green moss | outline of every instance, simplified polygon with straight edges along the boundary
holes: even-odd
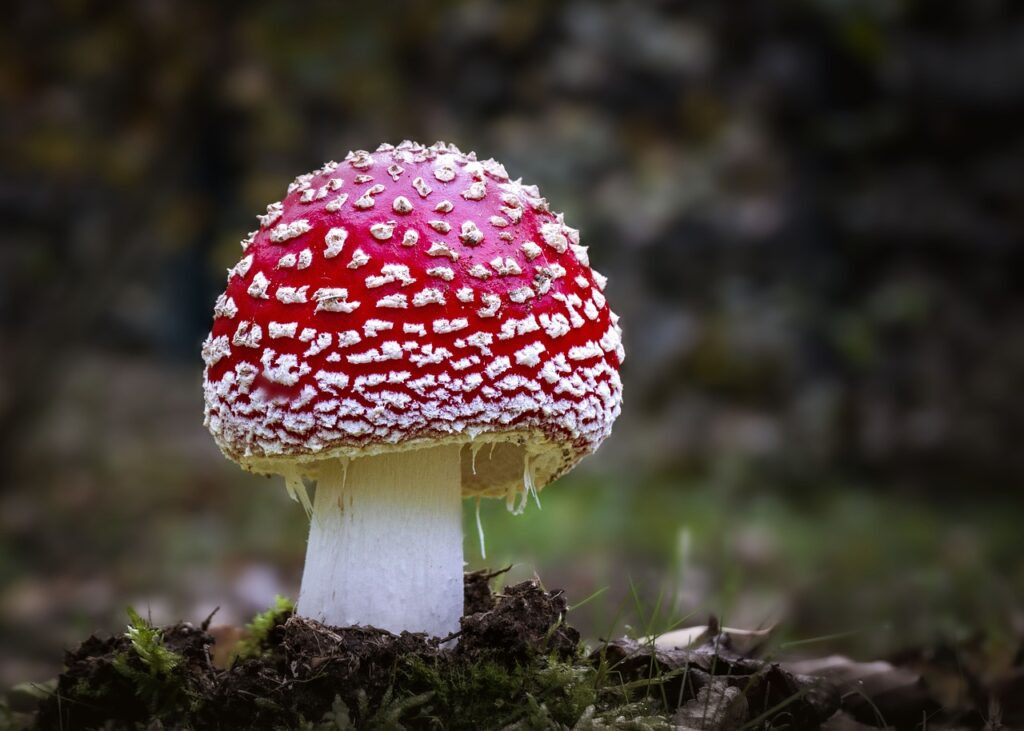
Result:
[[[145,666],[151,676],[168,676],[182,663],[182,657],[167,648],[163,643],[161,631],[153,627],[136,612],[131,606],[126,609],[131,621],[124,635],[130,642],[138,658]],[[121,673],[128,675],[132,670],[126,669]]]
[[[234,654],[233,661],[259,656],[266,650],[268,633],[276,626],[282,623],[294,612],[295,606],[292,600],[279,594],[275,599],[272,607],[256,615],[251,622],[246,625],[245,632],[245,639],[238,643]]]
[[[125,636],[131,642],[131,651],[118,654],[112,661],[112,666],[115,671],[134,685],[135,691],[144,704],[157,715],[161,715],[165,709],[179,708],[185,699],[187,680],[183,674],[177,672],[183,663],[183,657],[164,646],[162,632],[147,622],[130,606],[127,610],[130,620]],[[103,689],[91,689],[95,692],[103,692]]]
[[[361,689],[357,692],[356,707],[354,712],[340,696],[335,696],[331,709],[323,717],[319,723],[303,720],[294,731],[402,731],[407,727],[402,723],[402,718],[408,716],[414,710],[429,701],[432,696],[430,692],[412,696],[397,698],[391,690],[387,691],[376,710],[371,709],[367,694]]]
[[[402,662],[395,683],[406,693],[430,693],[430,701],[418,709],[414,718],[420,722],[430,720],[452,730],[509,727],[522,728],[549,728],[572,727],[588,708],[597,702],[595,671],[591,666],[569,664],[550,659],[540,658],[535,665],[507,667],[490,659],[471,664],[431,665],[416,657]]]
[[[599,729],[624,729],[636,731],[669,731],[672,727],[655,700],[624,701],[618,687],[612,688],[606,683],[614,683],[614,674],[605,673],[589,664],[560,662],[552,658],[540,658],[532,665],[508,667],[490,659],[470,664],[433,664],[416,657],[402,661],[396,673],[395,685],[384,697],[376,710],[370,708],[363,694],[353,710],[337,698],[332,709],[319,724],[306,724],[300,727],[304,731],[345,731],[356,728],[353,719],[363,719],[359,729],[445,728],[452,731],[490,729],[509,731],[591,731]]]

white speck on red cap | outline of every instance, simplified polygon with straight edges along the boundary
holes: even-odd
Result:
[[[281,202],[277,202],[267,205],[267,214],[257,216],[262,228],[267,228],[275,223],[283,215],[283,206]]]
[[[214,313],[214,318],[234,318],[238,311],[237,305],[231,297],[224,293],[219,296],[215,304]]]
[[[329,212],[338,212],[348,199],[349,195],[346,193],[342,193],[327,203],[325,209]]]
[[[283,201],[269,205],[258,230],[243,241],[243,258],[229,272],[227,288],[215,303],[213,329],[203,346],[206,423],[225,454],[256,471],[277,471],[277,464],[419,447],[434,442],[511,441],[527,452],[538,488],[568,469],[606,438],[621,407],[621,330],[603,294],[606,278],[591,270],[578,233],[550,211],[536,187],[509,180],[502,166],[440,142],[428,147],[408,142],[349,154],[343,163],[357,172],[339,178],[337,162],[295,179]],[[466,494],[506,495],[510,485],[522,483],[522,464],[512,473],[484,471],[486,480],[463,471]]]
[[[311,226],[308,220],[304,219],[298,219],[288,223],[281,223],[271,230],[269,238],[271,242],[280,244],[297,237],[311,230]]]

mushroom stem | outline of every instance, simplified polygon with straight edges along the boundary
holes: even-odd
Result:
[[[459,445],[446,445],[413,451],[402,451],[355,459],[347,465],[337,460],[323,466],[317,485],[304,571],[297,610],[298,614],[335,626],[367,625],[397,633],[404,630],[442,637],[458,630],[463,608],[463,542],[461,512],[461,462]]]

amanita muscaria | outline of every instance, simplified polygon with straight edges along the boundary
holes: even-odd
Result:
[[[258,229],[242,242],[243,257],[229,272],[226,291],[216,301],[212,331],[204,344],[206,423],[224,454],[252,472],[284,475],[290,492],[306,500],[303,478],[317,481],[298,613],[339,627],[358,624],[444,636],[458,629],[463,607],[462,497],[500,497],[514,510],[605,440],[620,410],[622,349],[619,326],[604,297],[605,278],[590,268],[585,247],[533,187],[509,179],[502,165],[439,142],[429,147],[405,142],[354,153],[294,180],[283,201],[269,205]]]

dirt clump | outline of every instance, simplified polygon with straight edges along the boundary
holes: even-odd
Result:
[[[54,694],[41,704],[36,721],[36,728],[85,728],[102,727],[112,720],[128,725],[146,722],[155,717],[171,722],[182,722],[189,709],[187,699],[209,693],[214,686],[215,674],[211,659],[212,638],[203,627],[198,628],[189,623],[180,623],[161,630],[150,629],[150,637],[160,643],[134,640],[128,635],[103,639],[93,636],[65,655],[65,671],[59,676]],[[159,654],[154,654],[154,647],[159,648]]]
[[[491,583],[495,578],[508,572],[513,567],[509,566],[503,569],[492,571],[486,569],[465,573],[464,578],[464,607],[463,614],[467,617],[477,613],[489,611],[495,607],[495,599],[491,587]]]
[[[396,669],[402,660],[413,657],[429,663],[436,662],[441,654],[438,641],[420,634],[404,633],[397,635],[370,627],[329,627],[310,619],[293,616],[270,631],[267,639],[269,650],[261,656],[236,662],[229,670],[219,675],[204,707],[198,715],[196,727],[230,727],[286,725],[298,718],[319,719],[331,710],[336,697],[352,709],[364,702],[375,706],[394,683]]]
[[[568,607],[563,591],[548,592],[535,582],[524,582],[508,588],[492,598],[494,605],[491,610],[463,616],[455,654],[470,661],[490,659],[506,664],[524,663],[536,655],[551,655],[565,662],[577,654],[580,641],[579,632],[564,622]]]

